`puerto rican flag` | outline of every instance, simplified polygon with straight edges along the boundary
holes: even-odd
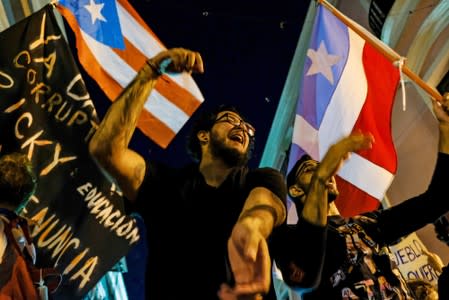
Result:
[[[393,103],[400,76],[399,69],[381,53],[320,4],[318,8],[304,67],[303,80],[296,110],[291,150],[289,159],[288,170],[292,167],[298,158],[305,152],[320,161],[330,146],[345,136],[356,131],[369,132],[374,135],[375,141],[372,149],[354,153],[339,172],[337,178],[340,195],[336,202],[342,216],[350,216],[378,208],[395,175],[397,168],[397,158],[391,132],[391,119]]]
[[[79,60],[86,71],[99,85],[111,101],[114,101],[123,89],[132,80],[148,58],[152,57],[166,48],[126,0],[59,0],[57,8],[67,21],[75,34]],[[174,137],[204,100],[203,96],[191,76],[185,72],[181,74],[165,74],[159,79],[146,104],[138,124],[139,129],[161,147],[166,148]]]

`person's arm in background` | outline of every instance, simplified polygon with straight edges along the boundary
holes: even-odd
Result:
[[[303,191],[299,186],[294,185],[288,188],[290,193],[304,193],[305,200],[297,224],[285,226],[274,232],[272,244],[275,254],[274,258],[282,272],[283,279],[290,287],[303,289],[312,289],[320,283],[322,269],[325,257],[326,246],[328,209],[329,205],[328,194],[329,186],[334,184],[332,179],[352,152],[371,148],[374,141],[373,136],[369,134],[356,133],[342,139],[330,147],[316,170],[303,172],[313,172],[307,191]]]
[[[301,215],[302,219],[314,225],[321,226],[325,226],[327,223],[328,210],[329,206],[328,197],[328,193],[329,185],[333,184],[331,181],[332,177],[336,175],[346,160],[350,157],[351,153],[356,151],[370,149],[374,141],[374,137],[370,134],[355,133],[343,138],[329,148],[312,177],[312,178]]]
[[[386,209],[376,211],[371,213],[377,221],[370,229],[369,226],[364,227],[368,234],[378,242],[388,245],[396,243],[401,238],[423,227],[436,221],[442,215],[449,211],[449,202],[440,196],[447,192],[447,182],[449,166],[449,93],[445,93],[441,103],[433,99],[433,107],[434,113],[439,123],[439,139],[437,160],[434,172],[428,188],[424,193],[404,201],[399,204]]]
[[[449,93],[445,93],[442,102],[439,102],[433,99],[433,108],[435,115],[439,122],[439,142],[438,149],[440,153],[449,154]]]
[[[437,254],[428,250],[429,249],[422,249],[422,254],[427,256],[427,260],[429,265],[438,273],[442,273],[442,270],[444,266],[444,264],[440,256]]]
[[[161,52],[149,60],[130,83],[112,104],[89,143],[89,152],[99,163],[117,182],[126,197],[131,201],[135,199],[137,191],[144,178],[145,170],[145,161],[138,153],[128,148],[132,136],[145,103],[160,76],[165,72],[203,72],[203,63],[199,53],[180,48],[175,48]]]

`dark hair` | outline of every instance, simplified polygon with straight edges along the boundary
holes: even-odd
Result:
[[[13,153],[9,154],[6,154],[0,157],[0,202],[8,205],[14,208],[18,208],[23,202],[27,201],[34,192],[36,187],[36,179],[33,171],[31,162],[26,155],[19,153]]]
[[[226,111],[230,111],[235,113],[239,115],[245,122],[246,120],[243,115],[239,112],[237,108],[231,105],[221,104],[216,108],[211,111],[206,112],[200,115],[194,122],[187,138],[187,150],[189,154],[193,160],[198,161],[201,159],[201,146],[197,136],[198,132],[203,130],[208,131],[213,127],[220,112]],[[254,142],[255,140],[253,136],[250,140],[248,157],[251,157],[251,154],[254,147]]]
[[[296,182],[297,174],[296,176],[297,171],[302,164],[303,163],[306,161],[311,160],[313,160],[312,157],[307,154],[305,154],[301,156],[301,157],[295,164],[289,172],[287,176],[287,188],[288,188],[296,183]]]

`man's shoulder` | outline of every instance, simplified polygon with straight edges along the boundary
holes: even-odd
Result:
[[[248,169],[248,172],[251,173],[264,175],[269,176],[273,176],[278,177],[283,180],[284,179],[284,175],[278,170],[274,168],[270,167],[257,167],[259,168]]]
[[[250,187],[264,187],[270,190],[274,193],[281,199],[286,202],[287,191],[285,179],[283,174],[279,171],[273,168],[267,167],[259,167],[261,168],[256,168],[249,170],[247,178],[247,185]]]

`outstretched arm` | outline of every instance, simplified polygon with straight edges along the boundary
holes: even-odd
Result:
[[[113,103],[110,107],[96,132],[89,143],[89,152],[111,176],[115,178],[127,199],[134,200],[138,189],[143,180],[145,172],[145,161],[139,154],[128,148],[132,136],[145,103],[160,76],[165,72],[203,72],[203,64],[200,54],[183,48],[175,48],[161,52],[149,60],[130,83]]]
[[[267,293],[270,287],[271,269],[271,259],[268,250],[267,239],[274,227],[278,226],[283,223],[286,217],[286,210],[284,202],[276,195],[266,188],[262,187],[258,187],[252,190],[246,201],[239,219],[234,227],[230,238],[228,242],[228,253],[235,282],[234,291],[236,295],[245,295],[245,297],[255,297],[260,293]]]

